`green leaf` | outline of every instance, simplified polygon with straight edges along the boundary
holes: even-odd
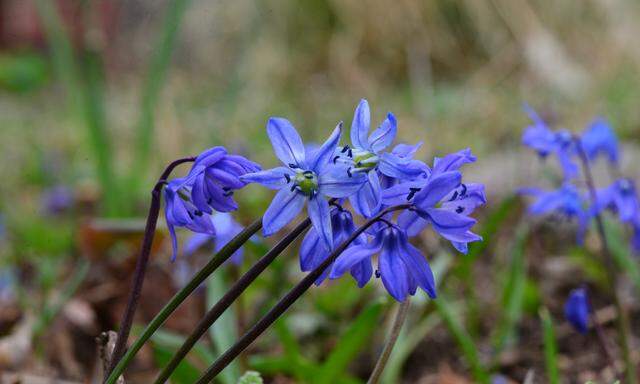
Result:
[[[341,376],[351,362],[371,339],[374,332],[379,329],[379,318],[384,306],[381,302],[377,302],[364,309],[350,325],[346,332],[340,337],[338,342],[326,360],[315,378],[314,383],[319,384],[326,384],[335,383],[337,378]]]
[[[628,275],[636,287],[640,292],[640,267],[637,261],[632,254],[627,241],[625,241],[619,227],[609,220],[604,220],[604,224],[607,238],[612,255],[619,269]]]
[[[446,298],[441,295],[437,299],[433,301],[437,311],[455,340],[462,352],[467,362],[471,367],[472,375],[477,382],[485,384],[489,383],[489,375],[487,370],[484,365],[480,360],[480,355],[473,341],[464,327],[458,316],[455,316]]]
[[[221,354],[233,345],[238,337],[238,332],[235,313],[233,306],[227,309],[209,329],[209,335],[219,356]],[[216,302],[220,300],[229,287],[225,279],[228,265],[223,267],[220,271],[211,275],[207,283],[207,308],[211,308]],[[241,370],[237,360],[230,364],[223,370],[219,376],[222,383],[227,384],[233,384],[237,382],[240,377]]]
[[[185,360],[182,360],[175,370],[172,375],[171,382],[178,384],[190,384],[196,382],[200,376],[200,370]],[[155,343],[153,348],[155,361],[158,366],[163,366],[169,363],[175,351],[174,349],[170,349]]]
[[[560,383],[557,362],[557,351],[558,349],[552,320],[548,310],[544,307],[540,309],[539,315],[542,321],[544,336],[543,334],[544,345],[545,365],[548,382],[552,384],[556,384]]]

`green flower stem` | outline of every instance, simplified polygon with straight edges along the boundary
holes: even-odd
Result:
[[[376,222],[381,220],[384,216],[392,212],[400,210],[409,209],[412,204],[403,204],[386,208],[376,215],[368,220],[361,226],[345,241],[338,246],[320,265],[307,275],[293,288],[283,297],[279,301],[230,348],[211,365],[198,380],[195,384],[204,384],[208,383],[213,379],[268,328],[274,322],[298,299],[305,293],[322,274],[351,243],[368,228]]]
[[[262,219],[258,219],[251,224],[229,242],[186,284],[186,286],[176,293],[173,297],[147,326],[136,341],[130,347],[111,372],[105,382],[105,384],[115,384],[118,377],[123,373],[125,369],[137,353],[145,343],[164,322],[191,293],[210,275],[224,262],[229,258],[247,241],[262,228]]]
[[[399,336],[406,318],[410,305],[410,297],[407,297],[403,302],[399,304],[389,335],[384,347],[368,380],[366,384],[376,384],[378,383],[390,357],[393,349]]]
[[[621,299],[616,286],[617,272],[610,249],[602,217],[599,213],[595,213],[595,219],[597,231],[600,238],[605,268],[607,275],[607,281],[612,294],[615,306],[618,314],[616,323],[617,325],[619,342],[625,363],[626,382],[631,383],[637,383],[638,379],[637,375],[636,368],[633,362],[631,348],[629,343],[631,339],[631,332],[629,323],[628,314]],[[591,202],[595,205],[597,202],[597,194],[594,181],[589,164],[589,161],[578,137],[574,139],[585,176],[587,187],[590,193]]]
[[[311,222],[309,218],[297,225],[297,226],[281,240],[232,285],[225,294],[206,314],[199,322],[180,348],[174,355],[171,360],[162,370],[154,382],[156,384],[161,384],[166,382],[177,367],[200,338],[244,291],[275,259],[281,253],[301,234],[310,226]]]

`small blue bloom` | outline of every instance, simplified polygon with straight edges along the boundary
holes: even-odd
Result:
[[[618,214],[621,222],[631,222],[640,216],[640,203],[638,199],[638,195],[633,181],[626,178],[622,178],[615,181],[608,187],[597,191],[597,202],[594,208],[595,212],[599,212],[603,209],[610,209]]]
[[[572,158],[575,153],[575,144],[571,132],[564,130],[552,131],[536,112],[531,108],[525,105],[526,110],[534,124],[526,128],[522,138],[522,143],[527,146],[535,150],[541,157],[545,157],[551,154],[555,154],[559,161],[566,180],[567,179],[574,177],[578,174],[578,166],[573,162]]]
[[[315,228],[312,228],[306,235],[302,242],[299,252],[301,270],[305,272],[314,270],[317,267],[325,260],[329,253],[324,247],[320,245],[321,238]],[[349,211],[345,210],[340,207],[337,207],[331,210],[331,219],[333,235],[333,244],[340,244],[348,239],[356,229],[354,224],[352,215]],[[361,288],[368,281],[372,273],[372,271],[370,263],[362,263],[351,268],[351,273],[358,282]],[[330,268],[327,268],[323,274],[315,281],[316,285],[320,285],[328,275]],[[366,243],[366,235],[361,235],[350,246]]]
[[[574,186],[568,183],[564,183],[559,189],[550,191],[544,191],[537,188],[529,188],[521,189],[520,193],[533,196],[537,199],[528,209],[529,213],[535,215],[540,215],[554,213],[558,213],[570,219],[576,218],[578,222],[578,228],[577,239],[578,243],[582,243],[591,215],[586,208],[588,205],[585,196]]]
[[[619,158],[619,153],[617,137],[608,123],[603,117],[596,117],[590,124],[582,135],[581,138],[581,144],[589,159],[593,160],[601,153],[605,154],[610,162],[617,165]]]
[[[375,254],[379,254],[377,275],[381,278],[384,286],[391,296],[400,301],[404,301],[407,295],[414,295],[418,287],[422,288],[432,298],[436,298],[436,288],[433,273],[426,259],[419,250],[409,243],[406,233],[394,224],[380,227],[370,242],[353,246],[344,251],[335,261],[330,273],[330,278],[334,279],[343,275],[346,271],[350,270],[358,282],[358,286],[363,286],[371,278],[371,259]]]
[[[247,184],[239,178],[243,175],[259,171],[260,166],[239,155],[229,155],[224,147],[214,147],[204,152],[198,156],[189,174],[186,178],[187,182],[192,185],[191,196],[194,205],[202,212],[210,213],[214,210],[220,212],[228,212],[238,209],[237,205],[233,198],[233,191],[243,187]]]
[[[314,227],[321,237],[323,246],[328,250],[333,248],[333,240],[329,204],[325,197],[343,198],[353,194],[360,189],[366,178],[365,174],[349,174],[344,166],[335,164],[332,160],[340,138],[342,124],[338,125],[325,143],[317,149],[309,153],[305,150],[302,140],[291,123],[283,118],[270,118],[267,124],[267,131],[276,155],[284,166],[264,171],[243,175],[240,179],[246,182],[256,182],[271,188],[279,190],[263,217],[263,234],[269,236],[281,229],[299,214],[306,202],[308,202],[308,213]]]
[[[190,199],[191,193],[191,186],[186,178],[179,178],[171,181],[164,189],[165,201],[165,219],[171,236],[173,253],[171,259],[175,260],[177,253],[177,240],[175,227],[184,227],[189,229],[194,232],[212,235],[216,234],[215,228],[211,220],[210,215],[204,212],[194,205]]]
[[[74,203],[74,194],[72,189],[64,185],[57,185],[46,190],[42,198],[42,206],[47,214],[55,215],[63,213],[71,209]]]
[[[365,217],[370,217],[376,214],[381,208],[381,183],[380,176],[400,180],[407,180],[415,178],[425,173],[425,167],[423,163],[412,159],[413,155],[420,146],[398,146],[391,152],[383,152],[394,141],[397,131],[397,122],[395,117],[390,111],[380,126],[369,135],[370,125],[370,109],[367,101],[362,99],[355,110],[350,133],[352,146],[343,146],[334,158],[334,160],[348,165],[349,174],[363,173],[367,175],[366,182],[357,193],[349,197],[350,202],[356,212]],[[384,180],[387,185],[389,180]]]
[[[583,334],[586,334],[588,330],[588,326],[590,310],[588,300],[587,293],[585,288],[578,288],[571,291],[564,308],[565,316],[571,325],[579,332]]]
[[[201,248],[211,243],[214,243],[214,253],[218,252],[238,234],[245,228],[235,220],[231,214],[226,213],[214,213],[211,218],[216,231],[215,236],[205,233],[194,233],[188,240],[183,250],[183,254],[187,256],[191,255]],[[236,265],[242,264],[243,258],[243,247],[241,247],[230,257],[229,261]]]

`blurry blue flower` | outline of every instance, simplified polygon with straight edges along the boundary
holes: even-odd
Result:
[[[310,153],[306,151],[301,138],[291,123],[283,118],[270,118],[267,124],[267,131],[276,155],[284,166],[245,175],[240,178],[246,182],[256,182],[271,188],[279,190],[263,217],[263,234],[269,236],[281,229],[299,214],[306,202],[308,202],[308,213],[314,227],[321,237],[323,246],[327,249],[332,249],[333,241],[329,204],[325,196],[341,198],[349,196],[360,189],[366,177],[360,174],[348,174],[345,167],[333,164],[332,159],[341,135],[341,123],[337,126],[326,142],[319,148]]]
[[[299,252],[301,270],[305,272],[314,270],[317,267],[325,260],[329,253],[320,243],[321,239],[316,230],[313,227],[306,235],[302,242]],[[353,233],[356,229],[353,220],[352,214],[348,211],[338,207],[331,210],[331,218],[334,244],[340,244],[347,240]],[[363,263],[352,268],[351,272],[354,277],[358,281],[360,286],[364,285],[369,279],[372,272],[370,263]],[[327,268],[323,274],[315,281],[316,285],[320,285],[328,275],[330,268]],[[351,243],[351,246],[366,243],[366,235],[361,235],[355,241]]]
[[[42,206],[45,213],[53,215],[60,214],[72,208],[74,203],[74,197],[72,189],[64,185],[56,185],[56,186],[46,189],[42,198]]]
[[[356,174],[363,173],[367,175],[366,182],[359,191],[348,198],[356,212],[365,217],[371,217],[381,209],[381,186],[380,175],[399,180],[413,179],[425,173],[425,167],[423,163],[411,158],[419,146],[407,146],[397,147],[391,152],[382,152],[394,141],[397,130],[397,122],[395,117],[392,113],[388,113],[386,119],[369,136],[370,124],[370,109],[367,101],[362,99],[355,110],[350,133],[352,147],[346,146],[342,148],[332,160],[347,164],[349,174]]]
[[[330,278],[334,279],[343,275],[346,271],[350,270],[361,287],[371,278],[371,257],[379,253],[378,262],[378,273],[386,289],[392,297],[399,301],[404,301],[407,295],[414,295],[418,287],[422,288],[432,298],[436,298],[436,288],[432,271],[426,259],[419,250],[409,243],[406,233],[395,225],[387,225],[380,228],[374,235],[370,242],[353,246],[344,251],[336,260],[330,272]]]
[[[437,233],[451,242],[459,252],[467,253],[467,243],[481,240],[481,237],[470,231],[471,227],[476,223],[475,219],[468,217],[477,207],[486,203],[483,184],[461,184],[461,174],[458,170],[463,164],[472,162],[476,159],[468,148],[441,158],[436,158],[429,178],[425,180],[402,183],[383,191],[383,201],[387,204],[398,204],[409,201],[415,205],[414,209],[401,212],[398,218],[398,225],[407,232],[408,236],[415,236],[430,224]]]
[[[564,308],[565,316],[567,320],[577,331],[583,334],[586,334],[588,330],[589,315],[590,311],[586,289],[584,288],[578,288],[571,291]]]
[[[188,257],[201,248],[209,244],[213,243],[215,253],[219,252],[231,240],[245,228],[237,222],[230,213],[214,213],[211,217],[215,231],[215,235],[204,233],[195,233],[191,235],[183,249],[183,254]],[[229,261],[236,265],[242,264],[243,258],[243,247],[241,247],[230,257]]]
[[[171,259],[175,260],[177,253],[177,240],[175,227],[184,227],[194,232],[212,235],[216,234],[210,215],[202,211],[195,206],[190,199],[190,192],[191,186],[188,179],[184,178],[179,178],[170,181],[164,190],[165,198],[165,219],[171,236],[173,253]]]
[[[610,209],[618,214],[621,222],[630,222],[640,216],[640,204],[635,186],[632,180],[626,178],[622,178],[615,181],[608,187],[597,191],[597,202],[594,208],[595,212],[599,212],[603,209]]]
[[[186,179],[188,184],[192,185],[191,198],[193,203],[201,212],[210,213],[214,210],[221,212],[229,212],[237,209],[237,205],[233,198],[233,191],[244,187],[246,183],[240,179],[243,174],[260,171],[260,166],[239,155],[229,155],[224,147],[215,147],[205,151],[197,157],[195,162]]]
[[[577,242],[581,244],[590,218],[590,215],[587,209],[587,203],[584,197],[576,187],[568,183],[564,183],[559,189],[550,191],[544,191],[537,188],[527,188],[519,190],[522,194],[534,196],[536,200],[528,209],[529,213],[535,215],[540,215],[554,213],[558,213],[568,218],[573,218],[577,219],[579,228],[577,235]]]
[[[557,156],[566,179],[572,178],[578,174],[578,169],[576,164],[572,161],[572,157],[575,153],[575,144],[571,133],[567,130],[552,131],[548,126],[534,110],[526,105],[525,109],[533,121],[533,125],[526,128],[522,138],[522,143],[527,146],[535,150],[542,158],[554,153]]]
[[[593,120],[581,137],[581,144],[589,159],[593,160],[595,158],[601,153],[605,154],[610,162],[616,164],[618,163],[619,155],[618,144],[617,137],[606,120],[602,117],[598,117]]]

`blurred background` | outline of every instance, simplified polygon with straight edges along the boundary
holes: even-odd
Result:
[[[418,156],[429,163],[434,157],[470,146],[480,160],[464,172],[467,181],[487,183],[489,204],[478,214],[484,241],[463,257],[428,233],[418,241],[436,269],[441,294],[437,305],[417,296],[404,333],[384,379],[386,383],[548,382],[546,330],[538,312],[548,307],[555,330],[557,365],[564,382],[613,379],[593,335],[581,336],[570,330],[562,316],[562,304],[568,290],[585,280],[596,287],[603,281],[602,268],[592,260],[597,247],[574,248],[572,226],[564,230],[525,218],[514,188],[539,183],[540,169],[554,170],[520,148],[520,136],[528,120],[522,109],[524,102],[536,107],[549,121],[578,132],[596,115],[606,116],[625,145],[624,162],[627,174],[638,177],[636,144],[640,136],[640,4],[630,0],[591,0],[576,2],[553,2],[533,0],[323,1],[87,0],[0,0],[0,307],[0,370],[3,376],[34,380],[53,378],[75,382],[93,382],[100,366],[95,336],[118,325],[137,253],[150,190],[168,161],[221,144],[270,168],[276,164],[264,127],[268,116],[287,116],[307,141],[322,141],[340,119],[349,124],[359,98],[368,98],[376,124],[391,110],[398,117],[400,142],[425,142]],[[367,378],[385,337],[379,325],[386,324],[394,307],[375,281],[362,291],[346,278],[313,290],[226,372],[221,382],[233,384],[246,369],[259,371],[268,383],[357,383]],[[189,383],[270,304],[300,278],[296,247],[286,253],[180,367],[172,382]],[[228,267],[182,307],[131,368],[126,382],[148,383],[204,312],[205,307],[243,268]],[[205,251],[171,265],[164,230],[160,229],[137,323],[143,326],[212,252]],[[267,206],[272,192],[252,186],[236,194],[242,206],[236,218],[245,225]],[[631,278],[625,283],[636,331],[639,324],[637,281]],[[268,248],[270,238],[247,245],[244,269]],[[595,296],[596,305],[612,318],[607,296]],[[629,253],[620,232],[619,251]]]

